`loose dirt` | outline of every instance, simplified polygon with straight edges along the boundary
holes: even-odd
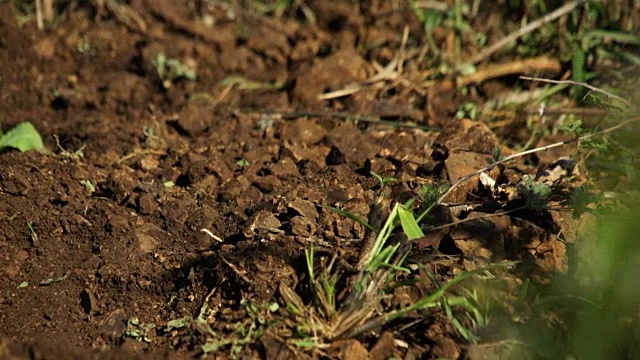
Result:
[[[381,187],[370,172],[399,179],[390,186],[393,199],[401,202],[420,194],[420,185],[452,181],[486,165],[496,147],[513,153],[485,123],[453,118],[461,103],[487,100],[480,92],[459,93],[450,79],[425,81],[429,68],[415,60],[423,34],[422,25],[408,8],[393,9],[390,2],[374,2],[361,10],[345,2],[308,1],[317,22],[310,24],[303,10],[283,16],[260,16],[237,7],[192,8],[188,1],[131,1],[136,16],[124,23],[107,10],[73,4],[50,30],[38,31],[33,20],[19,25],[19,17],[8,3],[0,3],[0,119],[5,130],[22,121],[31,121],[45,138],[47,153],[6,151],[0,157],[0,358],[23,359],[189,358],[202,354],[212,331],[224,338],[236,337],[236,324],[253,324],[256,314],[272,314],[264,307],[280,300],[281,283],[298,290],[307,304],[305,251],[312,243],[322,256],[337,254],[346,271],[356,263],[365,227],[328,209],[337,206],[366,220]],[[523,265],[504,277],[503,303],[517,296],[519,286],[526,277],[543,284],[567,269],[566,243],[573,239],[566,212],[522,212],[438,229],[416,242],[412,259],[434,265],[443,281],[457,273],[502,260],[521,260]],[[468,347],[442,314],[435,315],[398,334],[390,328],[360,339],[335,341],[324,353],[337,358],[456,358],[468,355]],[[446,203],[462,205],[459,211],[440,209],[430,219],[435,226],[518,207],[501,199],[488,204],[489,192],[474,179],[451,194]],[[286,335],[270,330],[246,343],[221,344],[217,356],[296,358],[310,354],[288,343]],[[534,175],[570,151],[564,148],[563,153],[520,161],[492,170],[490,177],[514,185],[526,174]],[[376,75],[399,54],[405,27],[412,36],[405,50],[406,70],[401,79]],[[387,305],[391,308],[414,301],[428,288],[412,292],[396,292]],[[198,317],[205,306],[209,329],[177,325],[173,320]],[[506,144],[528,135],[511,131]],[[437,40],[446,43],[448,34],[439,32]],[[393,124],[371,123],[370,119],[383,119]],[[198,76],[190,80],[189,69]]]

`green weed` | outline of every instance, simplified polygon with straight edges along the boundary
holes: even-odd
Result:
[[[183,79],[191,81],[195,81],[197,78],[196,66],[195,62],[186,63],[176,58],[167,57],[164,53],[159,53],[153,61],[153,64],[156,69],[157,74],[162,83],[165,88],[170,88],[175,81]]]
[[[256,343],[256,341],[262,337],[267,330],[278,326],[278,321],[273,319],[279,311],[281,307],[275,302],[259,305],[247,300],[242,300],[240,305],[246,316],[240,321],[230,325],[223,330],[214,329],[207,320],[211,310],[206,302],[201,308],[199,314],[195,319],[189,316],[175,319],[168,321],[164,329],[167,332],[183,329],[197,333],[206,335],[206,340],[200,347],[203,356],[210,354],[216,353],[224,349],[228,350],[231,357],[236,358],[244,351],[245,347]]]
[[[15,148],[22,152],[33,150],[39,150],[44,149],[44,145],[40,135],[33,125],[29,122],[21,122],[14,128],[5,133],[4,134],[0,128],[0,151],[1,151],[7,148]]]
[[[470,272],[462,273],[442,285],[435,278],[426,279],[437,285],[434,291],[408,306],[398,309],[389,310],[380,314],[376,311],[391,289],[400,286],[411,286],[411,281],[407,283],[397,282],[399,275],[412,273],[405,263],[412,241],[425,236],[413,211],[405,204],[396,203],[384,224],[379,230],[373,247],[363,270],[356,274],[347,290],[346,298],[341,302],[337,300],[338,288],[342,274],[334,270],[335,258],[319,267],[315,262],[315,255],[313,246],[306,251],[306,261],[315,307],[306,306],[295,300],[296,296],[289,294],[287,303],[297,318],[306,320],[309,327],[300,331],[305,342],[320,344],[324,341],[355,337],[410,314],[436,308],[442,308],[454,326],[463,337],[471,341],[475,340],[472,330],[464,326],[455,314],[453,308],[462,309],[473,324],[480,325],[486,323],[486,316],[478,304],[476,294],[470,290],[458,295],[450,295],[449,292],[452,287],[478,274],[493,270],[509,264],[497,264]],[[425,198],[434,200],[445,191],[445,187],[437,186]]]
[[[124,334],[125,337],[129,337],[142,342],[149,342],[151,341],[149,333],[155,326],[154,324],[145,324],[140,322],[139,319],[134,317],[135,318],[130,318],[127,322],[127,327]]]

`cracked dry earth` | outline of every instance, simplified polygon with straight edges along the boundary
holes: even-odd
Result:
[[[187,358],[200,355],[208,334],[201,329],[167,328],[168,321],[197,316],[205,304],[210,310],[207,321],[214,331],[225,334],[247,318],[246,301],[258,304],[280,301],[279,284],[299,290],[307,304],[305,251],[312,243],[320,255],[337,255],[346,269],[356,262],[364,227],[327,209],[336,206],[365,219],[381,187],[370,172],[398,179],[390,188],[395,202],[419,196],[421,185],[449,182],[485,166],[495,147],[511,152],[484,123],[452,118],[461,100],[444,80],[431,94],[415,86],[389,88],[373,86],[346,96],[318,101],[318,96],[370,78],[376,71],[370,61],[389,62],[398,48],[405,25],[418,37],[422,27],[409,11],[383,16],[385,5],[357,13],[343,2],[309,2],[319,22],[312,27],[292,18],[273,19],[215,12],[217,33],[195,24],[185,2],[133,2],[147,27],[138,32],[87,6],[70,9],[52,31],[38,31],[32,21],[19,26],[9,4],[0,3],[0,97],[0,118],[5,129],[28,120],[40,131],[49,150],[45,153],[6,151],[0,157],[0,359]],[[464,270],[507,259],[523,262],[500,278],[500,298],[506,309],[526,277],[543,284],[568,268],[565,241],[573,241],[572,228],[564,213],[522,211],[432,231],[415,243],[411,260],[432,266],[442,281]],[[337,341],[325,352],[333,358],[411,358],[466,357],[471,351],[442,316],[434,316],[400,333],[378,329],[384,335]],[[436,226],[518,207],[518,199],[486,201],[492,196],[474,179],[453,192],[446,202],[465,206],[440,207],[428,220]],[[309,355],[294,349],[275,328],[241,349],[241,357],[296,358]],[[568,152],[564,149],[535,158],[535,166],[521,161],[494,169],[489,175],[503,184],[516,184],[526,173],[534,176]],[[153,63],[161,53],[197,66],[197,81],[160,79]],[[442,129],[401,128],[329,116],[278,116],[297,110],[363,114],[401,123],[416,124]],[[388,307],[410,303],[422,295],[417,292],[397,292],[389,300]],[[485,329],[485,337],[500,339],[498,329]],[[223,346],[215,355],[229,357],[231,349]],[[364,44],[383,44],[368,51]]]

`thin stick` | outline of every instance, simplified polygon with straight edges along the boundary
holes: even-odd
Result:
[[[54,11],[53,0],[44,0],[42,1],[42,5],[43,19],[48,23],[52,23],[54,19]]]
[[[490,46],[490,47],[473,57],[470,62],[475,64],[483,60],[491,55],[495,52],[521,37],[548,23],[549,23],[570,12],[580,5],[584,4],[587,0],[575,0],[557,9],[551,13],[541,18],[534,21],[514,32]]]
[[[559,60],[545,56],[536,57],[512,61],[488,66],[478,70],[477,72],[458,81],[458,86],[466,86],[475,83],[479,83],[491,79],[513,74],[524,74],[534,72],[560,73],[561,69],[561,65]]]
[[[35,0],[36,15],[36,19],[37,27],[39,30],[43,30],[44,26],[43,18],[42,5],[42,0]]]
[[[593,133],[569,140],[552,144],[545,146],[510,155],[470,174],[464,176],[460,178],[438,199],[437,204],[443,203],[443,202],[452,192],[457,187],[464,182],[482,173],[490,170],[494,167],[501,164],[515,159],[521,157],[538,152],[547,150],[583,140],[596,136],[602,135],[616,130],[630,123],[636,122],[640,120],[640,118],[633,118],[635,119],[628,120],[609,128]]]
[[[566,84],[578,86],[582,86],[594,92],[600,93],[617,100],[627,106],[631,107],[631,103],[623,98],[611,93],[604,90],[588,84],[584,82],[578,82],[570,80],[552,80],[543,78],[520,76],[520,79],[532,81],[537,81],[555,84]]]
[[[510,213],[525,209],[528,207],[522,206],[516,208],[496,213],[488,214],[473,218],[468,218],[437,226],[432,227],[428,227],[424,230],[429,232],[441,229],[458,225],[463,223],[470,222],[474,220],[482,220],[493,217],[497,217],[507,215]]]

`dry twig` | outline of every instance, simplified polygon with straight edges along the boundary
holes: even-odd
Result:
[[[582,86],[594,92],[600,93],[617,100],[629,107],[631,107],[631,103],[625,99],[621,97],[596,87],[583,82],[579,82],[568,80],[553,80],[533,77],[521,76],[520,79],[533,81],[537,81],[556,84],[567,84],[571,85]]]
[[[474,74],[461,79],[457,84],[461,86],[466,86],[475,83],[479,83],[486,80],[514,74],[529,73],[535,71],[540,71],[558,73],[561,71],[561,65],[559,60],[543,56],[533,58],[521,59],[504,63],[491,65],[485,68],[479,70]]]
[[[640,121],[640,116],[623,122],[619,124],[603,130],[582,136],[573,139],[560,142],[510,155],[474,172],[460,178],[454,183],[449,188],[438,200],[436,204],[441,204],[452,192],[456,188],[466,181],[503,163],[531,154],[542,151],[546,151],[550,149],[566,145],[593,137],[603,135],[619,129],[631,123]]]
[[[530,23],[495,43],[488,48],[474,56],[470,61],[470,63],[475,64],[480,62],[502,48],[506,46],[521,37],[546,24],[551,22],[564,15],[572,11],[579,6],[584,4],[587,0],[576,0],[566,4],[547,15]]]

